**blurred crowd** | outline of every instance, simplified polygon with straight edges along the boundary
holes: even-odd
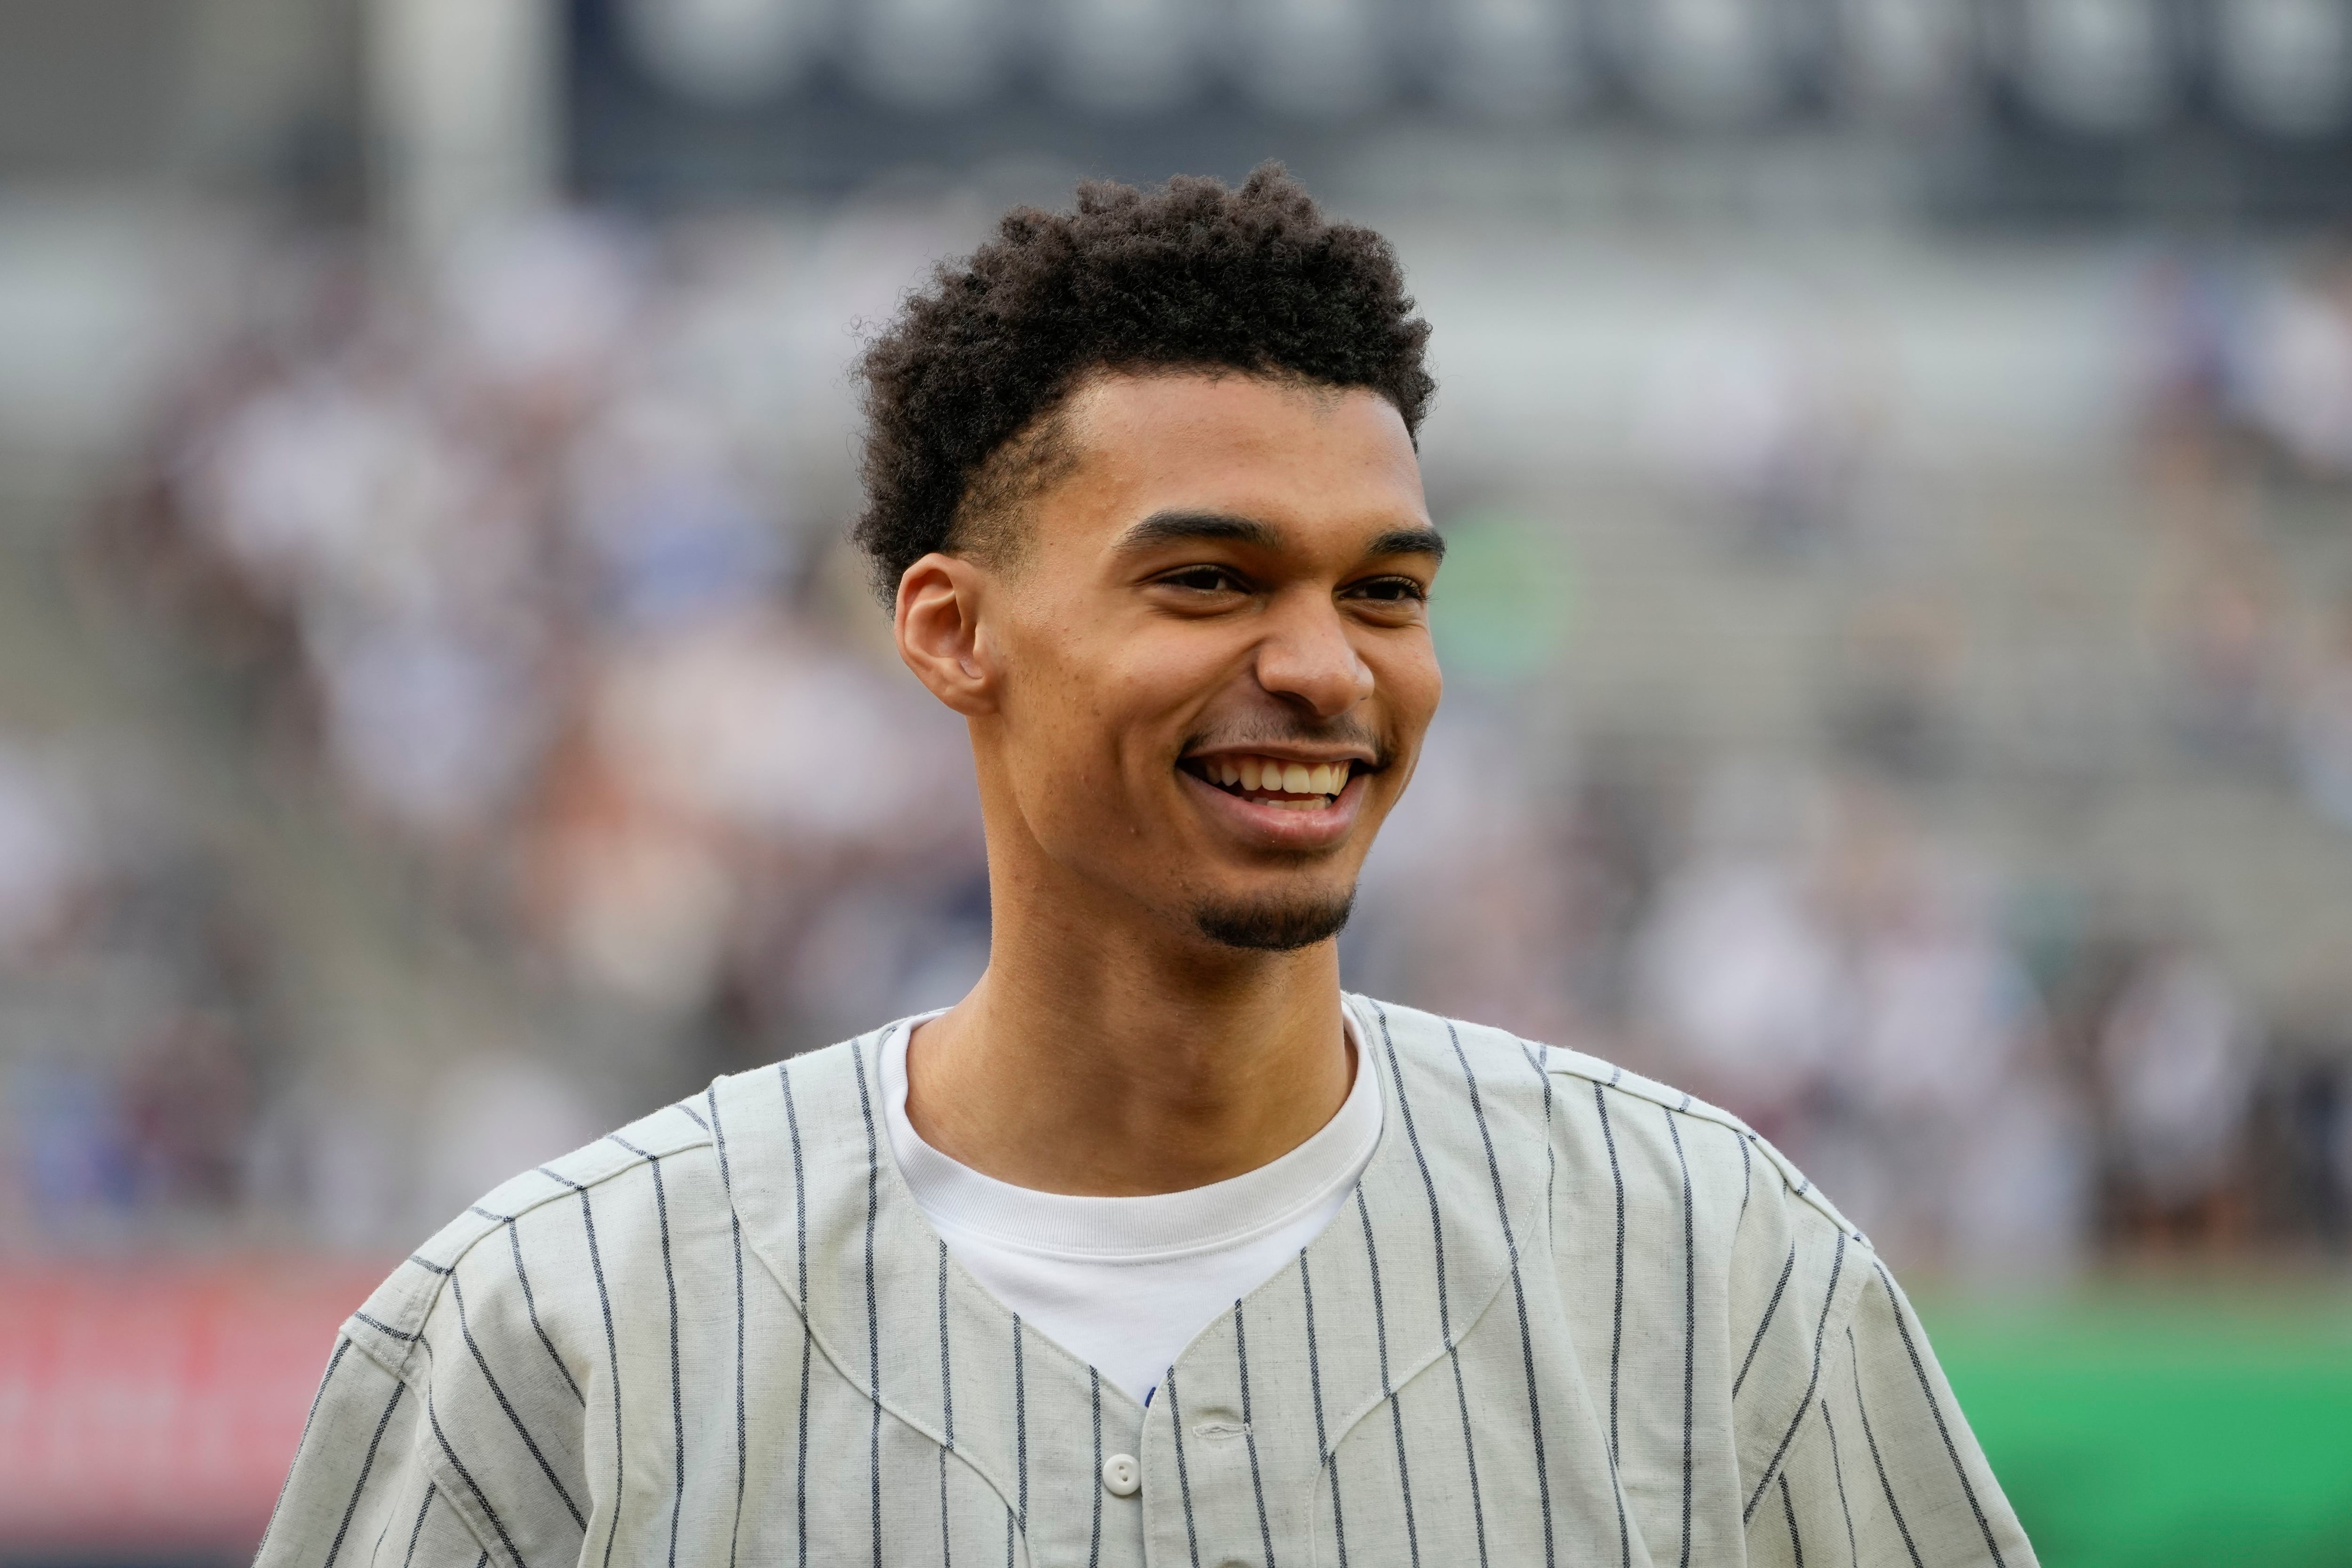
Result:
[[[2181,264],[2157,268],[2149,287],[2146,455],[2175,551],[2161,614],[2173,667],[2171,722],[2183,745],[2209,760],[2247,773],[2291,777],[2315,811],[2352,829],[2352,583],[2317,584],[2320,614],[2298,626],[2295,585],[2258,516],[2264,489],[2300,492],[2327,531],[2340,531],[2347,484],[2352,484],[2352,251],[2337,246],[2310,255],[2300,268],[2252,288],[2240,269]]]
[[[896,857],[969,868],[969,825],[929,783],[944,760],[899,683],[881,681],[843,623],[856,591],[822,521],[795,503],[789,446],[750,422],[778,411],[729,385],[695,339],[727,331],[725,286],[692,277],[694,258],[586,223],[552,225],[406,288],[380,286],[352,256],[318,256],[281,295],[283,314],[229,352],[168,420],[152,492],[120,542],[120,562],[256,679],[266,728],[326,768],[358,812],[452,882],[499,881],[534,939],[585,982],[662,1006],[690,1006],[731,984],[726,942],[759,864],[784,855],[796,886],[878,876]]]
[[[467,1189],[413,1194],[425,1164],[482,1184],[631,1113],[594,1087],[614,1059],[571,1049],[566,1029],[590,1017],[662,1094],[956,997],[986,962],[987,884],[961,731],[902,675],[842,531],[856,500],[838,289],[826,295],[833,334],[779,331],[778,273],[845,268],[900,287],[938,237],[917,229],[844,259],[720,228],[646,230],[574,217],[416,272],[322,241],[289,247],[253,286],[254,308],[160,414],[142,483],[107,514],[88,552],[101,590],[208,670],[212,723],[370,856],[409,917],[481,954],[546,1029],[511,1052],[417,1049],[408,1121],[321,1094],[255,892],[162,787],[104,752],[0,741],[0,952],[12,1136],[0,1174],[0,1246],[59,1246],[278,1214],[308,1242],[394,1245]],[[1726,1105],[1779,1142],[1896,1257],[1977,1274],[2063,1271],[2107,1245],[2210,1250],[2352,1232],[2352,1042],[2263,1015],[2180,911],[2124,907],[1977,858],[1921,805],[1951,747],[1931,692],[1896,679],[1852,695],[1813,756],[1779,761],[1613,743],[1559,710],[1540,663],[1457,683],[1400,819],[1377,851],[1341,953],[1349,985],[1608,1055]],[[2328,496],[2352,478],[2352,268],[2330,260],[2259,289],[2167,265],[2149,286],[2147,464],[2193,566],[2160,609],[2170,722],[2182,751],[2268,770],[2352,832],[2352,598],[2317,640],[2294,641],[2241,492],[2274,468]],[[1869,481],[1867,404],[1788,343],[1722,340],[1652,424],[1659,452],[1732,525],[1729,554],[1804,562],[1837,552]],[[1895,616],[1868,665],[1897,677],[1930,633]]]
[[[163,412],[144,482],[107,521],[91,553],[107,588],[172,630],[218,678],[224,717],[269,774],[325,801],[340,829],[394,862],[395,895],[488,956],[530,1006],[553,997],[605,1016],[638,1070],[602,1091],[559,1040],[492,1052],[492,1065],[415,1041],[412,1104],[373,1116],[348,1082],[306,1093],[299,1046],[272,1058],[254,1017],[220,1028],[203,1096],[230,1167],[215,1196],[262,1201],[272,1164],[337,1201],[292,1202],[331,1238],[370,1242],[471,1191],[443,1183],[412,1203],[388,1193],[438,1163],[476,1182],[594,1135],[641,1093],[687,1091],[709,1073],[828,1040],[914,1006],[952,1000],[985,963],[987,900],[976,816],[959,728],[889,667],[886,627],[839,542],[838,490],[819,514],[797,469],[790,400],[740,362],[772,353],[773,312],[746,342],[728,318],[750,308],[717,258],[586,220],[559,222],[399,281],[337,246],[298,247],[254,285],[255,312]],[[140,1146],[139,1077],[62,1049],[94,1110],[55,1150],[27,1147],[22,1200],[73,1229],[173,1194],[59,1190],[63,1171]],[[452,1151],[416,1142],[407,1130],[452,1104],[486,1105]],[[35,855],[5,873],[29,909],[74,874]],[[272,1089],[299,1121],[270,1155]],[[52,858],[73,851],[31,827],[18,837]],[[44,1113],[12,1091],[27,1125]]]

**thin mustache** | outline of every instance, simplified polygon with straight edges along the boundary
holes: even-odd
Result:
[[[1245,749],[1253,745],[1279,744],[1363,746],[1374,754],[1369,771],[1383,771],[1393,762],[1394,749],[1385,739],[1358,721],[1344,718],[1322,725],[1255,723],[1215,732],[1202,732],[1189,738],[1179,752],[1187,758],[1207,749]]]

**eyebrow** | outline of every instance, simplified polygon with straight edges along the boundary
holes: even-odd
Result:
[[[1281,531],[1269,523],[1238,515],[1199,511],[1168,510],[1150,515],[1129,527],[1116,543],[1115,552],[1121,555],[1137,554],[1167,543],[1220,540],[1268,550],[1279,548],[1282,539]]]
[[[1220,541],[1266,550],[1279,549],[1283,540],[1282,530],[1262,521],[1233,514],[1200,511],[1169,510],[1152,514],[1129,527],[1114,546],[1116,554],[1131,555],[1172,542]],[[1373,557],[1419,554],[1442,562],[1446,550],[1444,539],[1433,528],[1413,527],[1388,530],[1372,540],[1365,553]]]
[[[1431,557],[1433,562],[1443,562],[1446,548],[1443,536],[1433,528],[1415,527],[1387,531],[1373,541],[1367,553],[1373,556],[1421,554]]]

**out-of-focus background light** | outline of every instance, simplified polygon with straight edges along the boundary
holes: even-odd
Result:
[[[1150,180],[1285,157],[1333,208],[1391,234],[1433,322],[1442,392],[1423,446],[1433,508],[1454,542],[1436,607],[1449,701],[1341,945],[1350,985],[1587,1048],[1719,1100],[1785,1146],[1905,1271],[2046,1563],[2352,1562],[2352,0],[0,0],[0,1563],[230,1561],[251,1550],[337,1321],[388,1263],[495,1181],[707,1080],[957,996],[985,963],[985,876],[961,731],[898,668],[842,533],[856,505],[853,361],[862,332],[1013,202],[1061,203],[1082,174]]]

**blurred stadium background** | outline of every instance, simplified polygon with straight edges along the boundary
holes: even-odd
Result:
[[[1433,505],[1454,542],[1437,607],[1449,705],[1342,945],[1350,985],[1603,1053],[1728,1104],[1785,1146],[1906,1271],[2046,1563],[2352,1564],[2352,0],[0,0],[0,1563],[227,1563],[251,1551],[336,1322],[386,1265],[492,1182],[709,1079],[960,994],[985,959],[986,893],[960,731],[898,670],[841,535],[856,503],[850,356],[901,292],[1013,200],[1060,203],[1081,174],[1150,180],[1285,157],[1335,209],[1390,233],[1433,323],[1442,396],[1423,443]]]

